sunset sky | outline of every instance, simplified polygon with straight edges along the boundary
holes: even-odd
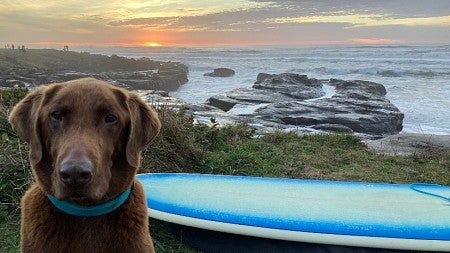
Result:
[[[167,46],[270,45],[306,45],[329,44],[396,44],[427,43],[450,44],[450,0],[313,0],[309,1],[293,0],[146,0],[96,0],[38,0],[32,1],[28,0],[2,0],[0,4],[0,43],[24,44],[30,47],[59,46],[67,44],[73,46],[111,45],[124,46]]]

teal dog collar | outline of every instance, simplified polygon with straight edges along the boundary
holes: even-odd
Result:
[[[82,217],[93,217],[102,215],[107,214],[115,210],[125,203],[125,201],[129,198],[132,189],[129,189],[124,192],[118,196],[108,201],[101,204],[88,206],[82,206],[68,201],[60,200],[56,199],[53,195],[47,195],[49,200],[56,208],[65,213],[71,215]]]

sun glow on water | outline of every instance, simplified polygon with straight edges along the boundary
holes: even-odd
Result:
[[[145,46],[152,47],[158,47],[163,46],[159,43],[155,42],[147,42],[146,41]]]

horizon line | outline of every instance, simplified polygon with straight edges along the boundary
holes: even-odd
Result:
[[[450,45],[450,43],[442,43],[422,41],[420,42],[404,42],[404,41],[372,43],[367,43],[355,41],[347,41],[317,42],[295,43],[244,43],[228,44],[224,43],[206,44],[180,44],[173,43],[169,44],[161,44],[157,46],[150,46],[145,43],[78,43],[56,42],[4,42],[0,42],[0,48],[4,48],[8,45],[23,45],[27,48],[32,49],[59,49],[59,48],[67,45],[73,48],[90,48],[88,47],[97,48],[119,47],[126,48],[143,48],[156,49],[160,48],[195,47],[270,47],[297,47],[320,46],[359,46],[363,47],[378,46],[445,46]]]

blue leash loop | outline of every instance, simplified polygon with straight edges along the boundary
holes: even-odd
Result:
[[[427,195],[442,199],[446,201],[450,202],[450,197],[447,197],[424,190],[418,189],[420,187],[444,187],[443,185],[437,184],[419,183],[414,183],[410,185],[410,189],[411,189],[417,192]]]

